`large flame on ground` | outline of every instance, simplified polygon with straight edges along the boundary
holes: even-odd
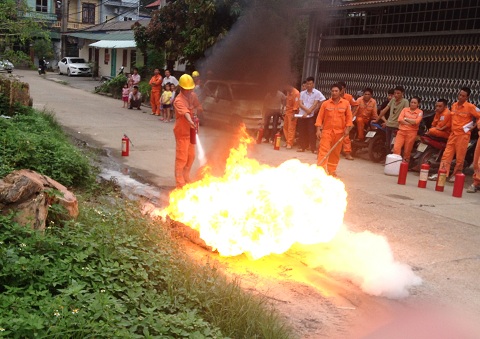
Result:
[[[208,173],[201,179],[171,193],[169,205],[164,212],[172,219],[180,222],[198,231],[205,243],[224,256],[235,256],[243,253],[255,259],[274,253],[279,254],[285,252],[295,243],[310,244],[329,242],[342,227],[347,195],[342,182],[326,174],[323,168],[303,163],[297,160],[289,160],[277,167],[267,166],[247,157],[248,146],[253,140],[243,133],[238,148],[231,149],[223,177],[215,177]]]

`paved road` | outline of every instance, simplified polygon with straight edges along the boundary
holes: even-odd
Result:
[[[396,258],[413,266],[425,282],[414,294],[421,296],[436,296],[445,300],[456,301],[480,314],[480,286],[477,281],[480,268],[480,194],[465,194],[461,199],[451,197],[452,185],[448,183],[444,193],[434,192],[434,182],[429,182],[427,189],[417,189],[418,174],[408,173],[407,186],[396,185],[396,178],[383,175],[383,166],[369,162],[366,158],[352,161],[341,160],[338,172],[340,178],[345,184],[349,196],[345,222],[353,231],[367,230],[384,235],[388,238]],[[61,124],[76,137],[108,150],[121,165],[139,174],[152,183],[160,187],[174,187],[173,171],[174,151],[173,125],[161,122],[150,114],[146,107],[142,112],[123,109],[121,101],[93,94],[91,90],[97,83],[88,78],[69,78],[52,74],[40,78],[34,71],[15,71],[30,83],[35,108],[52,110]],[[251,156],[273,166],[291,158],[298,158],[303,162],[314,163],[314,155],[307,153],[298,153],[292,150],[273,151],[270,145],[263,144],[255,146]],[[206,126],[201,129],[202,142],[211,160],[228,149],[231,132]],[[129,157],[120,157],[121,137],[125,133],[132,139],[134,146]],[[64,85],[47,79],[60,79],[70,84]],[[468,178],[466,186],[472,181]]]

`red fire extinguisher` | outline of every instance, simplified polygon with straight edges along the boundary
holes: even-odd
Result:
[[[129,156],[130,140],[126,134],[124,134],[122,140],[122,156]]]
[[[256,142],[257,144],[261,144],[263,138],[264,132],[264,128],[262,127],[260,127],[257,132]]]
[[[405,185],[406,183],[406,179],[408,171],[408,166],[409,166],[408,162],[402,161],[402,163],[400,165],[400,169],[397,183],[400,185]]]
[[[446,173],[447,173],[445,168],[441,168],[438,172],[436,185],[435,190],[436,191],[443,192],[444,190],[446,179]]]
[[[279,150],[280,148],[281,140],[281,136],[280,132],[278,132],[275,134],[274,143],[274,150]]]
[[[195,114],[192,120],[194,123],[195,127],[191,127],[190,130],[190,143],[194,145],[196,144],[197,132],[198,134],[199,121]]]
[[[428,177],[430,166],[429,164],[422,164],[421,167],[419,179],[418,183],[418,187],[421,188],[426,188]]]
[[[455,174],[455,179],[453,191],[452,196],[455,197],[461,198],[463,193],[464,186],[465,180],[465,176],[462,172]]]

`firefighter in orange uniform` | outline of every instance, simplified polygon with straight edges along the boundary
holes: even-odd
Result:
[[[150,78],[149,84],[151,87],[151,91],[150,100],[152,112],[153,113],[150,114],[159,116],[160,114],[160,98],[162,87],[162,77],[160,74],[159,69],[155,69],[154,74],[151,79]]]
[[[338,84],[342,86],[341,93],[341,97],[349,102],[353,116],[355,116],[357,108],[358,108],[358,103],[354,100],[353,96],[345,92],[347,87],[346,83],[342,81]],[[343,151],[345,154],[345,159],[350,160],[354,160],[353,156],[351,155],[352,149],[351,141],[349,136],[347,135],[343,140]]]
[[[287,149],[291,149],[293,145],[295,137],[297,121],[297,119],[293,116],[299,112],[300,97],[300,93],[297,89],[290,85],[288,85],[286,89],[287,94],[286,99],[285,109],[284,124],[283,129],[286,141],[285,145]]]
[[[468,193],[474,193],[478,191],[480,191],[480,143],[477,139],[477,142],[475,150],[473,164],[474,170],[473,179],[473,183],[467,190]],[[477,124],[479,139],[480,137],[480,120],[477,119]]]
[[[175,125],[173,129],[176,141],[175,175],[176,183],[176,187],[179,188],[190,182],[190,170],[195,158],[195,145],[190,143],[190,129],[196,127],[193,118],[196,110],[202,111],[198,98],[193,91],[195,84],[193,79],[189,74],[184,74],[179,78],[180,94],[176,96],[173,106],[175,109]]]
[[[474,105],[468,102],[471,91],[469,87],[463,87],[460,91],[457,98],[458,101],[453,104],[451,108],[451,133],[448,139],[446,148],[442,157],[440,165],[440,169],[446,169],[448,178],[450,166],[454,156],[456,157],[456,164],[453,172],[448,181],[453,183],[455,180],[455,174],[463,172],[463,164],[470,139],[471,131],[475,126],[473,123],[473,118],[480,119],[480,110]],[[431,180],[436,180],[436,174],[428,178]],[[467,126],[472,123],[471,127]]]
[[[357,132],[357,138],[362,141],[365,139],[365,135],[364,131],[365,129],[365,125],[370,125],[370,121],[378,119],[377,106],[376,100],[372,98],[373,90],[369,88],[365,88],[363,91],[363,96],[357,99],[358,107],[356,112]]]
[[[404,161],[408,162],[410,157],[417,134],[419,127],[421,121],[423,116],[423,111],[418,108],[420,103],[420,98],[414,96],[410,101],[409,108],[404,108],[401,112],[398,119],[399,125],[399,129],[396,136],[393,151],[394,154],[400,155],[403,147],[403,157]]]
[[[434,119],[431,125],[431,127],[427,133],[432,136],[442,138],[448,139],[451,131],[451,115],[450,111],[447,106],[447,99],[440,99],[436,102],[435,109],[435,114]]]
[[[318,155],[317,165],[324,167],[327,173],[336,177],[336,170],[340,158],[340,154],[342,147],[341,141],[330,154],[327,159],[324,159],[327,154],[338,141],[344,136],[348,136],[353,125],[352,120],[352,113],[349,102],[341,97],[341,93],[342,85],[338,84],[331,85],[331,98],[325,101],[321,107],[315,125],[317,128],[317,136],[320,140]]]

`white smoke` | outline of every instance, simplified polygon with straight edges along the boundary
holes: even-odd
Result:
[[[308,246],[298,245],[295,250],[302,252],[303,261],[309,266],[315,268],[320,267],[331,274],[347,279],[359,287],[367,294],[395,299],[408,297],[410,287],[420,285],[423,281],[412,270],[410,266],[395,261],[391,250],[386,238],[367,231],[355,234],[344,227],[329,243]]]

